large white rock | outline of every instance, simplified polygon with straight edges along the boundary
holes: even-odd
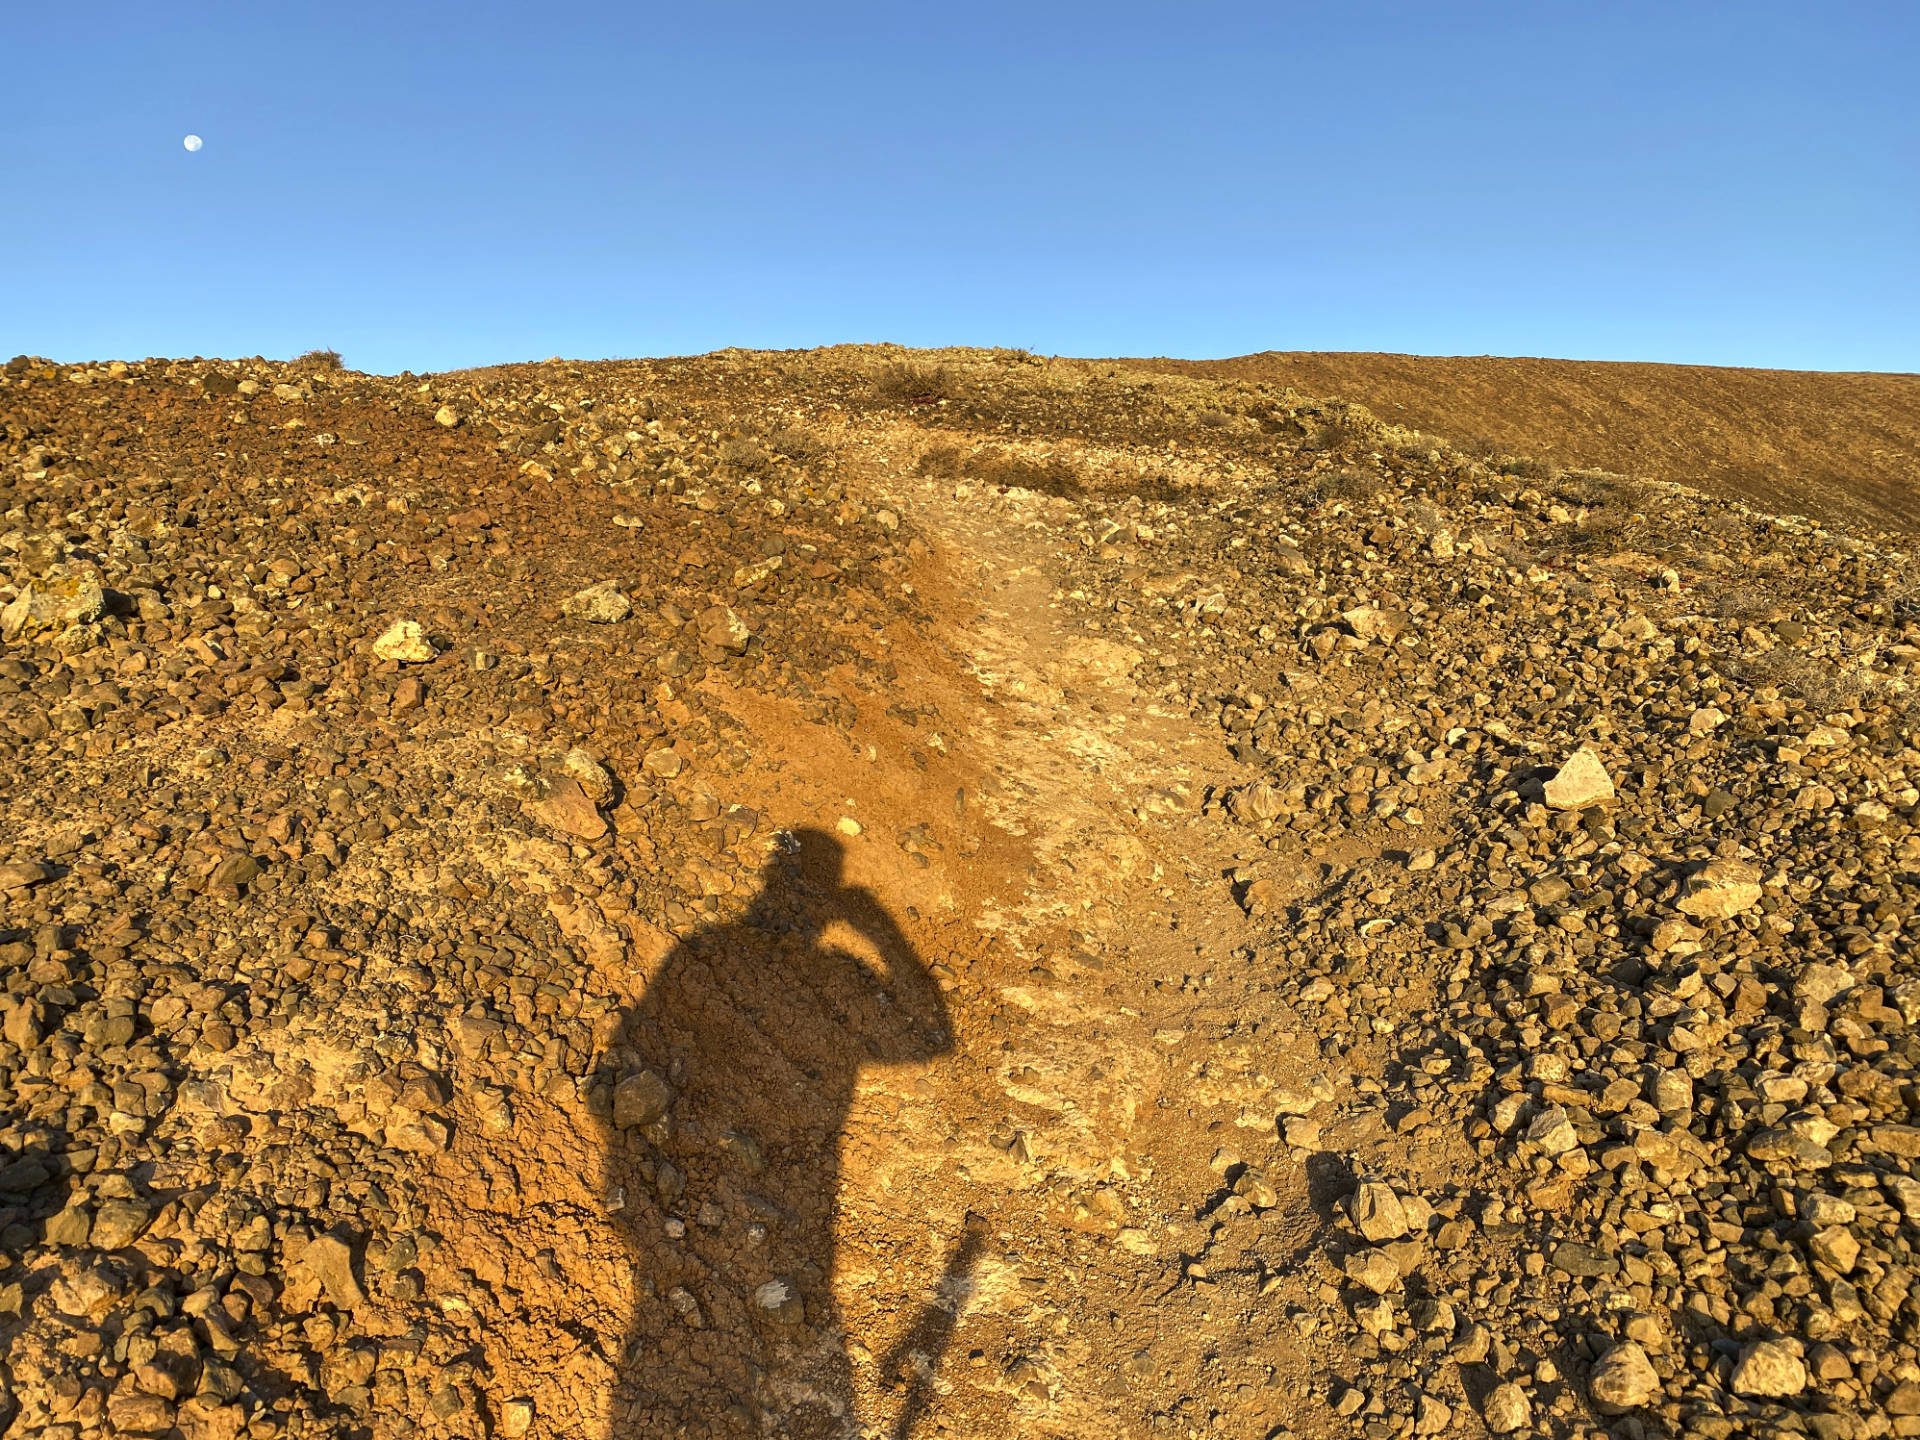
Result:
[[[632,611],[631,602],[615,580],[606,580],[575,593],[563,603],[563,612],[569,617],[596,623],[615,623],[627,619]]]
[[[1757,869],[1745,863],[1731,860],[1712,860],[1688,880],[1688,892],[1680,901],[1677,908],[1687,915],[1700,919],[1724,919],[1743,912],[1759,902],[1762,892]]]
[[[432,661],[438,653],[417,622],[406,620],[397,620],[374,641],[373,651],[380,659],[406,663],[422,663]]]
[[[1731,1376],[1730,1387],[1738,1395],[1776,1398],[1796,1395],[1805,1390],[1808,1382],[1807,1370],[1800,1357],[1778,1341],[1759,1341],[1745,1348]]]
[[[1524,1389],[1516,1383],[1508,1382],[1498,1386],[1487,1396],[1483,1411],[1484,1419],[1490,1432],[1497,1435],[1509,1434],[1526,1429],[1531,1423],[1531,1402]]]
[[[1596,1406],[1605,1414],[1621,1414],[1649,1403],[1662,1393],[1661,1382],[1644,1350],[1637,1343],[1625,1342],[1610,1349],[1595,1365],[1589,1377],[1589,1392]]]
[[[1560,810],[1579,810],[1614,798],[1615,789],[1601,759],[1589,748],[1583,746],[1564,762],[1555,776],[1544,784],[1544,799],[1549,807]]]

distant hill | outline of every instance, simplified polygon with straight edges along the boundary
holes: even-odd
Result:
[[[1430,357],[1369,353],[1269,352],[1216,361],[1148,361],[1155,368],[1289,385],[1304,394],[1363,403],[1381,419],[1440,436],[1465,449],[1480,441],[1499,453],[1531,456],[1567,467],[1594,467],[1680,482],[1777,511],[1909,530],[1920,529],[1920,375],[1783,371],[1660,364],[1487,357]]]

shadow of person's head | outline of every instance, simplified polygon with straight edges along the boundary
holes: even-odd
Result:
[[[747,928],[777,937],[776,967],[816,990],[823,1001],[854,1005],[845,1015],[872,1063],[903,1063],[947,1053],[952,1048],[945,1002],[926,965],[885,904],[870,889],[847,882],[845,842],[820,828],[802,828],[779,833],[777,846],[762,869],[759,888],[742,921]],[[710,949],[696,937],[694,943],[704,951]]]

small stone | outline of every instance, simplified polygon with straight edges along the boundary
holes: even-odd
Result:
[[[1555,1269],[1579,1278],[1594,1278],[1612,1275],[1618,1272],[1620,1265],[1614,1256],[1582,1242],[1566,1241],[1555,1246],[1550,1260]]]
[[[1579,1144],[1578,1137],[1564,1108],[1553,1104],[1538,1113],[1529,1124],[1525,1137],[1527,1142],[1548,1156],[1557,1156],[1573,1149]]]
[[[161,1435],[174,1428],[176,1414],[175,1405],[162,1397],[131,1390],[116,1395],[108,1402],[107,1413],[115,1431],[122,1434]]]
[[[1583,746],[1572,755],[1543,787],[1545,802],[1549,807],[1559,810],[1578,810],[1613,799],[1616,792],[1604,765],[1595,752]]]
[[[752,632],[738,614],[728,606],[714,605],[701,612],[697,618],[697,625],[702,641],[731,654],[743,654],[752,640]]]
[[[1282,1119],[1283,1138],[1289,1146],[1299,1149],[1315,1149],[1321,1142],[1322,1128],[1319,1122],[1304,1116],[1289,1116]]]
[[[1286,811],[1279,791],[1266,783],[1257,783],[1234,791],[1228,802],[1228,807],[1236,820],[1248,825],[1266,825],[1281,817]]]
[[[525,802],[523,808],[532,818],[560,833],[585,841],[597,840],[606,834],[607,824],[590,797],[577,780],[567,776],[552,783],[541,798]]]
[[[23,890],[52,878],[55,873],[51,867],[40,861],[30,860],[6,863],[0,866],[0,893]]]
[[[1842,1275],[1851,1272],[1860,1254],[1859,1242],[1845,1225],[1836,1224],[1815,1233],[1808,1242],[1809,1251],[1816,1260]]]
[[[1693,1081],[1684,1070],[1654,1068],[1648,1075],[1645,1087],[1646,1098],[1662,1115],[1684,1113],[1692,1111],[1694,1100]]]
[[[1408,1233],[1407,1218],[1399,1197],[1390,1186],[1376,1182],[1363,1182],[1356,1190],[1349,1203],[1349,1215],[1364,1238],[1375,1244],[1402,1237]]]
[[[145,1231],[152,1217],[152,1208],[142,1199],[114,1199],[102,1204],[94,1217],[88,1241],[92,1246],[109,1251],[122,1249],[131,1244]]]
[[[1364,1301],[1354,1306],[1353,1315],[1364,1331],[1377,1337],[1396,1329],[1397,1317],[1391,1300],[1383,1296],[1369,1302]]]
[[[1869,1132],[1873,1145],[1882,1153],[1906,1160],[1920,1159],[1920,1127],[1895,1123],[1874,1125]]]
[[[509,1440],[516,1440],[528,1434],[531,1429],[536,1409],[531,1399],[511,1399],[503,1403],[500,1409],[500,1433]]]
[[[1525,1390],[1519,1384],[1509,1381],[1496,1386],[1487,1396],[1483,1409],[1483,1416],[1488,1430],[1495,1435],[1509,1434],[1526,1429],[1531,1423],[1531,1402]]]
[[[1492,1337],[1487,1327],[1476,1322],[1462,1328],[1448,1347],[1447,1355],[1461,1365],[1476,1365],[1484,1363],[1492,1345]]]
[[[849,816],[842,816],[836,822],[836,829],[840,834],[850,837],[856,837],[862,833],[862,827],[858,821]]]
[[[646,1127],[661,1119],[672,1105],[675,1096],[671,1087],[657,1075],[650,1071],[643,1070],[620,1081],[613,1091],[613,1117],[615,1125],[623,1129]]]
[[[1853,975],[1845,967],[1828,963],[1816,962],[1805,966],[1795,979],[1792,993],[1795,1000],[1824,1005],[1853,988],[1855,983]]]
[[[435,422],[443,427],[451,429],[459,425],[462,417],[451,407],[443,405],[436,412],[434,416]]]
[[[1801,1169],[1825,1169],[1833,1164],[1833,1154],[1823,1146],[1788,1129],[1772,1128],[1758,1132],[1747,1143],[1746,1154],[1757,1161],[1785,1163]]]
[[[341,1310],[352,1310],[364,1302],[364,1294],[353,1272],[353,1255],[348,1245],[335,1235],[323,1235],[310,1242],[301,1257],[300,1264],[321,1286],[330,1302]]]
[[[1637,1343],[1625,1342],[1614,1346],[1595,1364],[1588,1381],[1589,1392],[1596,1406],[1605,1414],[1618,1415],[1647,1404],[1662,1393],[1660,1379],[1643,1349]]]
[[[1766,1340],[1750,1344],[1743,1351],[1729,1382],[1734,1393],[1745,1396],[1779,1398],[1800,1394],[1807,1387],[1808,1377],[1802,1358],[1779,1341]]]
[[[1437,1397],[1422,1393],[1417,1397],[1415,1405],[1414,1430],[1417,1435],[1438,1435],[1446,1433],[1450,1429],[1453,1419],[1451,1408]]]
[[[585,749],[574,747],[563,756],[562,767],[567,775],[575,780],[596,806],[605,806],[613,800],[615,791],[612,775]]]
[[[262,866],[253,856],[244,852],[229,853],[208,876],[207,886],[215,889],[225,886],[241,887],[252,883],[262,872]]]
[[[70,1203],[67,1207],[46,1222],[45,1241],[52,1245],[75,1246],[87,1244],[92,1224],[92,1216],[84,1204]]]
[[[424,1156],[444,1153],[451,1137],[447,1124],[430,1116],[418,1114],[397,1105],[388,1114],[384,1130],[387,1146],[403,1153]]]
[[[759,1285],[753,1292],[753,1302],[756,1308],[776,1319],[794,1322],[804,1317],[804,1307],[793,1281],[782,1277],[777,1277]]]
[[[410,620],[397,620],[375,640],[373,647],[375,655],[381,659],[405,663],[425,663],[433,660],[438,653],[418,623]]]
[[[1402,1276],[1399,1268],[1387,1254],[1377,1248],[1347,1254],[1341,1260],[1342,1272],[1352,1281],[1375,1294],[1387,1295],[1401,1288]]]
[[[564,602],[562,608],[565,616],[598,624],[616,623],[627,619],[632,613],[631,602],[615,580],[606,580],[575,593]]]

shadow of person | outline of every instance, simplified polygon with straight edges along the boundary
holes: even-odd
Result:
[[[832,1288],[841,1136],[862,1067],[923,1061],[951,1050],[946,1009],[936,985],[903,933],[871,892],[844,883],[842,843],[822,831],[800,831],[771,858],[747,914],[689,936],[663,961],[607,1053],[611,1091],[604,1184],[630,1247],[635,1308],[611,1413],[611,1440],[777,1434],[797,1440],[844,1440],[859,1433],[846,1343]],[[843,932],[879,957],[876,965],[833,942]]]

